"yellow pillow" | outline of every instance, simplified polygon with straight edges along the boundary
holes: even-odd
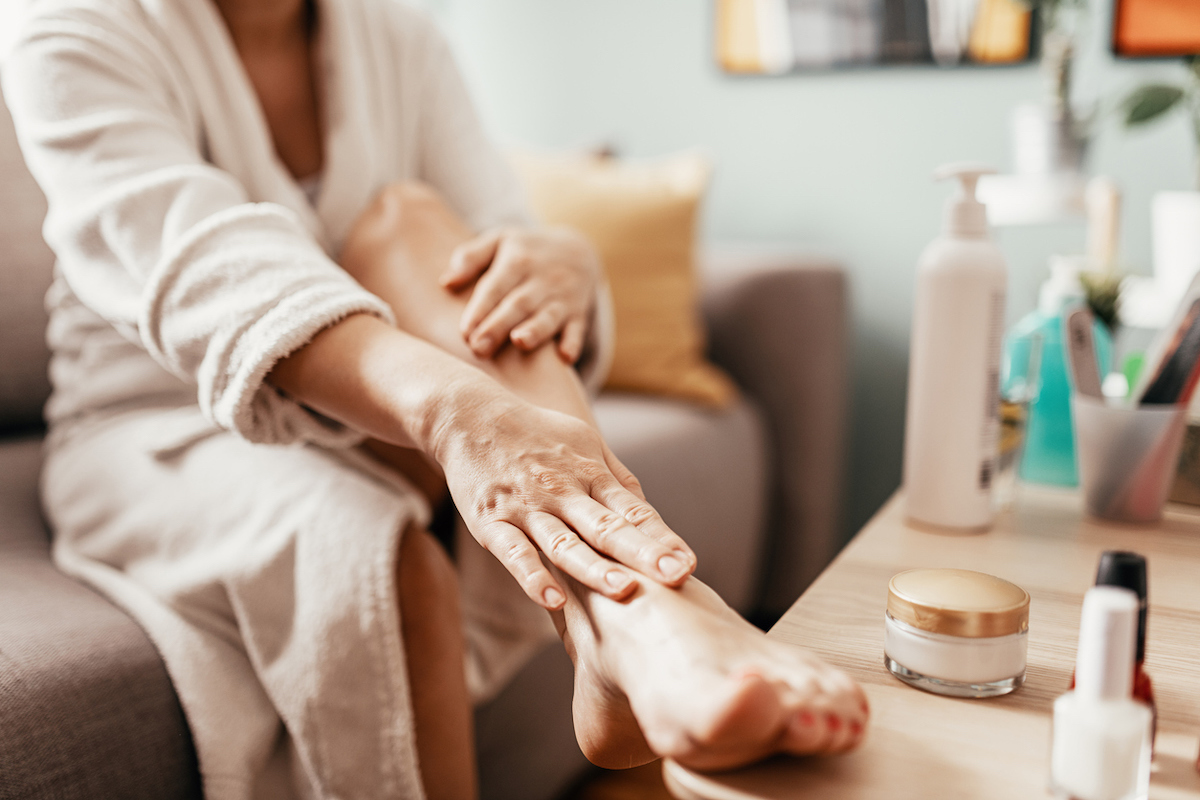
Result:
[[[536,156],[516,153],[513,164],[523,180],[536,215],[547,224],[571,226],[592,240],[604,263],[611,288],[616,320],[615,355],[605,388],[681,398],[716,408],[726,407],[737,394],[728,376],[705,359],[705,337],[697,306],[699,292],[694,260],[701,202],[711,171],[706,159],[696,154],[683,154],[651,162],[625,162],[601,155]]]

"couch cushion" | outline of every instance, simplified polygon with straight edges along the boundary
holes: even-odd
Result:
[[[39,512],[37,484],[41,460],[40,441],[27,439],[0,443],[0,798],[191,798],[200,796],[198,771],[187,725],[161,660],[144,633],[128,616],[87,588],[57,571],[51,563],[46,531]]]
[[[736,391],[728,376],[705,358],[705,335],[698,312],[699,295],[695,259],[701,204],[712,171],[708,159],[694,151],[651,161],[626,161],[599,154],[514,155],[513,163],[524,182],[533,210],[544,223],[573,227],[592,241],[602,260],[610,284],[616,329],[613,357],[606,384],[609,389],[686,399],[711,407],[727,408]]]
[[[45,342],[46,318],[43,299],[51,278],[53,257],[41,236],[41,225],[46,212],[44,197],[28,172],[17,146],[10,116],[0,96],[0,431],[40,423],[42,406],[49,391],[47,372],[48,351]]]
[[[706,410],[689,403],[628,394],[606,393],[597,400],[594,411],[597,421],[615,455],[641,480],[646,495],[668,524],[691,545],[698,557],[697,575],[743,614],[753,607],[764,538],[768,459],[763,424],[756,408],[746,399],[738,398],[730,408],[720,411]]]

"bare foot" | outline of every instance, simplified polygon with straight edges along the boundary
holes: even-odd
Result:
[[[824,754],[848,750],[859,744],[869,715],[865,694],[849,677],[801,649],[770,639],[731,610],[710,588],[692,578],[680,589],[671,589],[646,580],[631,599],[618,603],[572,585],[572,597],[556,621],[575,666],[574,726],[581,749],[594,764],[611,768],[629,768],[663,755],[696,769],[717,770],[748,764],[775,753]]]

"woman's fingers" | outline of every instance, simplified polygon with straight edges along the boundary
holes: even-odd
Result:
[[[565,573],[595,591],[614,599],[622,599],[636,588],[636,581],[627,571],[617,564],[600,556],[559,519],[549,513],[539,512],[530,515],[526,523],[530,537],[553,564]]]
[[[439,278],[441,285],[452,290],[459,290],[463,288],[485,271],[494,259],[503,237],[502,230],[492,230],[474,238],[459,246],[452,253],[448,267]]]
[[[559,354],[566,363],[571,364],[578,362],[583,352],[588,326],[588,320],[583,316],[577,316],[568,320],[562,329],[558,344]]]
[[[522,284],[526,277],[525,273],[517,268],[499,252],[496,258],[472,289],[471,294],[460,321],[460,331],[469,338],[475,335],[478,327],[512,291]]]
[[[521,323],[543,306],[546,298],[543,287],[532,281],[527,281],[507,293],[494,309],[475,329],[468,339],[468,344],[476,355],[482,358],[491,357],[508,338],[514,327]],[[546,307],[560,307],[560,303],[552,302]]]
[[[563,502],[560,515],[592,549],[605,554],[655,580],[668,585],[678,585],[688,577],[694,565],[694,559],[686,552],[671,547],[646,534],[619,513],[583,493]]]
[[[592,494],[597,500],[621,514],[644,532],[671,548],[682,552],[685,560],[694,568],[697,561],[695,554],[682,538],[671,529],[652,506],[648,503],[639,480],[616,456],[606,443],[602,444],[606,464],[624,492],[606,482],[593,483]]]
[[[580,235],[564,230],[497,229],[486,233],[457,248],[440,280],[444,286],[453,290],[465,288],[475,281],[460,321],[460,331],[476,357],[491,358],[510,340],[520,349],[533,350],[558,338],[558,350],[565,362],[574,363],[583,351],[590,313],[603,269],[594,251]]]
[[[658,513],[643,499],[627,490],[615,481],[597,481],[592,488],[592,496],[603,506],[614,511],[636,527],[640,534],[658,543],[685,567],[685,574],[676,578],[669,578],[669,582],[675,585],[695,569],[696,557],[686,542],[667,526]]]
[[[512,329],[511,339],[520,348],[527,351],[533,351],[551,339],[558,330],[562,328],[568,313],[565,305],[557,301],[552,301],[538,310],[531,316]]]
[[[605,442],[601,441],[606,465],[622,486],[642,500],[646,499],[640,482],[632,472],[618,459]]]
[[[504,521],[494,521],[483,526],[477,538],[492,555],[497,558],[516,580],[525,592],[532,600],[548,610],[556,610],[565,604],[566,594],[542,562],[537,550],[520,529]]]

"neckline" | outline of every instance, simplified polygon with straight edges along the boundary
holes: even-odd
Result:
[[[324,180],[324,168],[303,178],[296,179],[297,184],[306,197],[309,203],[315,210],[322,191]]]

